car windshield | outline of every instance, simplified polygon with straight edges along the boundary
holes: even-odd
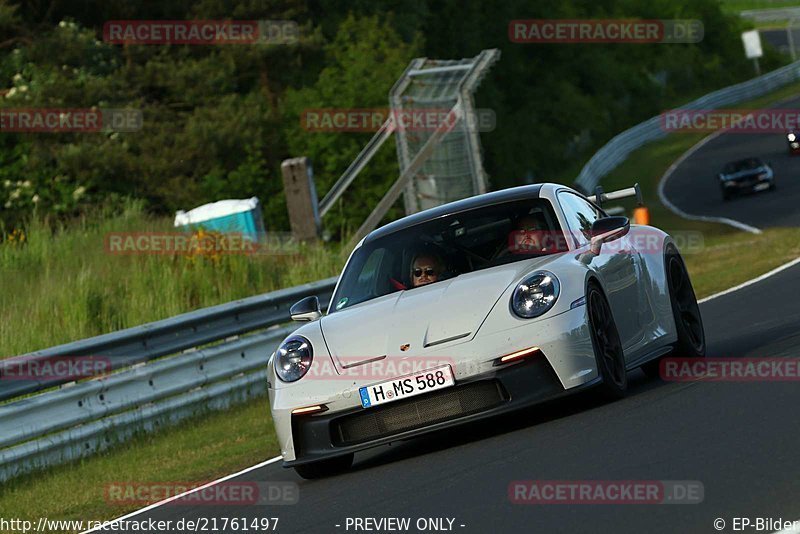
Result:
[[[747,158],[739,161],[728,163],[725,167],[723,172],[727,174],[738,172],[746,170],[750,170],[758,168],[764,165],[759,158]]]
[[[353,255],[346,268],[332,301],[330,313],[397,291],[408,290],[449,279],[467,273],[533,257],[566,251],[565,240],[550,203],[544,199],[529,199],[488,206],[444,216],[397,231],[364,244]]]

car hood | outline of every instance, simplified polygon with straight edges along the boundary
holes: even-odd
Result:
[[[339,368],[348,368],[380,358],[407,358],[424,354],[426,349],[445,347],[472,339],[505,290],[529,271],[543,267],[555,259],[555,255],[516,262],[470,273],[415,289],[395,292],[326,316],[321,319],[321,326],[326,345]]]

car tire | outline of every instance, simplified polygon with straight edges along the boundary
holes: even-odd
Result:
[[[731,198],[731,194],[728,190],[724,189],[722,191],[722,195],[723,201],[729,201]]]
[[[349,454],[307,464],[298,465],[294,467],[297,474],[301,477],[308,480],[323,478],[344,472],[350,468],[353,462],[354,454]]]
[[[669,357],[705,358],[706,346],[704,329],[698,303],[684,261],[675,247],[670,245],[665,254],[665,269],[669,291],[671,307],[676,328],[677,340],[672,351],[668,354],[646,363],[641,367],[645,374],[651,378],[660,377],[660,364],[663,359]]]
[[[610,399],[618,399],[624,397],[627,392],[627,373],[622,345],[616,325],[608,301],[597,283],[591,282],[587,289],[586,303],[591,339],[599,374],[603,381],[599,387],[601,395]]]
[[[774,181],[770,183],[769,191],[775,191],[776,189],[776,185]]]

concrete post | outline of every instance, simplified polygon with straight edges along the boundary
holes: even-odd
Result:
[[[281,165],[287,207],[292,233],[296,239],[304,241],[317,239],[320,231],[320,221],[317,196],[313,178],[313,171],[309,157],[299,157],[284,160]]]

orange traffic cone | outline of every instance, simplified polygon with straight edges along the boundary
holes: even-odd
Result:
[[[639,206],[634,209],[633,214],[634,223],[640,225],[649,225],[650,221],[649,209],[645,206]]]

